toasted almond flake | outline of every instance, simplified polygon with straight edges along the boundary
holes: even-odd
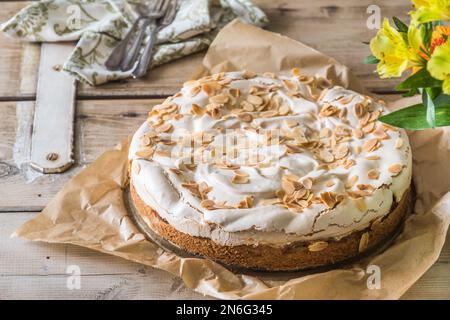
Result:
[[[329,117],[334,115],[339,112],[339,108],[335,107],[328,103],[325,103],[323,107],[321,109],[319,113],[320,116],[325,117]]]
[[[336,193],[332,192],[325,191],[320,194],[321,202],[327,206],[327,208],[333,208],[337,203],[337,197]]]
[[[246,101],[242,101],[241,104],[242,109],[246,111],[251,112],[255,111],[255,109],[254,105]]]
[[[379,160],[380,158],[379,156],[375,155],[370,155],[365,157],[367,158],[365,159],[370,160]]]
[[[266,205],[272,205],[280,203],[280,200],[277,198],[272,198],[270,199],[265,199],[261,200],[261,204]]]
[[[364,105],[361,103],[357,103],[356,105],[355,103],[354,110],[355,115],[357,118],[361,118],[365,115],[366,111]]]
[[[376,179],[374,180],[378,179],[379,175],[379,171],[376,169],[372,169],[368,171],[367,175],[369,179]]]
[[[331,129],[327,128],[323,128],[320,132],[320,138],[326,138],[330,137],[332,133]]]
[[[369,234],[370,233],[366,232],[362,234],[359,245],[358,250],[360,252],[362,252],[366,250],[368,246],[369,242]]]
[[[245,184],[249,183],[250,180],[249,180],[248,176],[236,175],[232,178],[231,182],[235,184]]]
[[[154,152],[154,149],[150,147],[145,147],[147,148],[143,148],[137,151],[135,154],[137,157],[148,158],[152,156]]]
[[[288,153],[300,153],[304,150],[302,148],[296,145],[291,144],[287,144],[285,145]]]
[[[402,138],[398,138],[396,141],[395,146],[396,149],[400,149],[403,145],[403,140]]]
[[[288,120],[285,120],[285,124],[290,128],[292,128],[298,126],[298,122],[294,120],[290,119],[286,119]]]
[[[356,154],[360,154],[362,151],[362,147],[360,146],[356,146],[355,148],[355,152]]]
[[[378,120],[379,116],[381,115],[381,111],[380,110],[376,110],[372,112],[371,112],[369,121],[373,122],[377,120]]]
[[[302,183],[304,187],[304,188],[310,190],[312,188],[313,184],[313,179],[308,177],[309,178],[305,178],[302,182]]]
[[[206,110],[196,104],[192,104],[190,112],[195,115],[200,116],[204,115],[205,111]]]
[[[246,122],[251,122],[253,120],[253,116],[251,114],[247,113],[242,113],[238,115],[238,118],[243,121]]]
[[[173,128],[172,124],[168,123],[165,123],[161,125],[156,128],[155,130],[160,133],[166,133],[170,132]]]
[[[209,101],[213,103],[222,104],[224,104],[228,102],[230,97],[224,94],[219,94],[214,96],[213,96],[209,98]]]
[[[341,159],[347,156],[348,152],[349,152],[349,148],[348,148],[347,144],[338,145],[340,146],[335,149],[334,155],[336,158],[337,159]]]
[[[150,145],[152,141],[150,137],[146,135],[145,135],[141,137],[141,146],[148,146]]]
[[[308,246],[308,250],[311,252],[316,252],[321,251],[327,248],[328,247],[328,243],[324,241],[318,241],[313,243]]]
[[[279,112],[278,113],[283,116],[288,114],[291,111],[289,106],[285,104],[283,105],[279,108]]]
[[[190,92],[191,96],[195,96],[200,92],[202,88],[200,86],[196,86],[192,88],[191,88]]]
[[[330,180],[326,182],[325,185],[327,187],[331,187],[335,185],[335,182],[332,180]]]
[[[274,117],[278,115],[278,111],[276,110],[269,110],[271,111],[266,111],[261,113],[260,116],[264,118],[269,118]]]
[[[341,119],[346,117],[347,115],[348,109],[346,108],[342,108],[339,113],[339,118],[341,118]]]
[[[236,170],[234,170],[234,174],[237,176],[249,177],[247,176],[249,176],[248,173],[242,171],[238,169]]]
[[[355,95],[347,95],[349,96],[345,96],[339,99],[338,102],[344,105],[348,104],[349,103],[353,100],[354,96]]]
[[[366,141],[365,142],[362,147],[363,150],[369,152],[367,151],[372,151],[376,148],[378,141],[379,143],[378,139],[377,139],[373,138],[375,139],[370,139]]]
[[[377,129],[372,133],[379,139],[380,139],[384,140],[389,138],[388,134],[383,130],[381,129]]]
[[[200,204],[203,208],[207,209],[211,209],[214,208],[215,203],[214,202],[214,201],[207,199],[203,200],[202,200]]]
[[[364,136],[364,131],[360,129],[356,129],[354,130],[354,134],[358,139],[362,139]]]
[[[345,187],[349,189],[353,187],[358,180],[359,179],[358,175],[355,175],[349,178],[348,179],[345,184]]]
[[[246,70],[242,72],[242,77],[245,79],[251,79],[255,77],[256,77],[256,73],[252,71]]]
[[[252,104],[258,106],[264,103],[263,99],[261,97],[254,95],[248,95],[247,97],[247,101]]]
[[[367,134],[372,132],[373,130],[374,132],[375,127],[375,123],[373,122],[369,122],[369,123],[365,125],[362,127],[362,131]]]
[[[315,78],[313,76],[307,75],[302,75],[298,77],[298,78],[301,84],[306,85],[312,84],[314,82]],[[311,89],[311,87],[309,86],[306,88]]]
[[[334,157],[332,153],[329,151],[325,149],[322,149],[319,154],[321,159],[325,162],[329,163],[334,161]]]
[[[396,164],[389,166],[388,171],[393,175],[397,175],[401,172],[403,168],[401,164]]]
[[[372,186],[369,184],[358,184],[357,187],[359,190],[370,190],[368,191],[374,190],[373,186]]]
[[[295,191],[295,186],[293,182],[287,179],[283,178],[281,182],[281,185],[284,192],[289,195],[294,193]]]
[[[205,92],[207,96],[211,96],[213,95],[215,91],[209,84],[205,83],[201,85],[201,90]]]
[[[353,159],[345,159],[343,163],[344,168],[347,169],[348,169],[356,164],[356,161]]]

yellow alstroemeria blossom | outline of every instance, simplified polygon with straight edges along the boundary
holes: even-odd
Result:
[[[436,48],[429,61],[428,60],[427,69],[432,76],[437,79],[443,80],[443,90],[445,94],[450,94],[450,41],[447,41],[446,43]]]
[[[412,67],[422,66],[422,60],[419,54],[421,43],[421,39],[420,30],[413,25],[410,26],[406,39],[402,34],[390,25],[388,19],[385,18],[383,22],[383,27],[378,32],[376,36],[370,41],[370,48],[374,56],[381,61],[377,64],[377,72],[381,78],[400,77],[404,71]]]
[[[416,10],[411,12],[410,13],[412,20],[417,23],[424,23],[432,21],[443,20],[450,20],[450,0],[412,0]]]

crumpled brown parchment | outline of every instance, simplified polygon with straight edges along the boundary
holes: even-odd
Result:
[[[69,181],[40,214],[23,225],[14,234],[30,240],[58,243],[68,243],[85,247],[165,270],[180,277],[187,286],[201,293],[222,299],[397,299],[424,274],[437,259],[443,246],[450,221],[450,172],[450,128],[441,128],[411,133],[409,137],[413,152],[413,177],[417,194],[414,213],[407,218],[402,232],[387,249],[361,260],[349,267],[303,275],[295,275],[290,279],[233,273],[220,265],[205,259],[179,257],[162,249],[144,237],[133,223],[124,204],[124,190],[127,184],[127,155],[129,139],[122,142],[117,149],[106,152],[80,173]],[[247,69],[258,72],[282,72],[298,66],[304,73],[326,76],[335,83],[359,91],[363,90],[347,68],[336,61],[307,46],[286,37],[235,21],[233,21],[220,32],[207,53],[197,76],[213,72]],[[381,289],[369,289],[367,268],[372,265],[379,267],[381,272]],[[393,107],[404,106],[404,101],[397,101]]]

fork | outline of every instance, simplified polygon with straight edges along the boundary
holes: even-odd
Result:
[[[136,30],[143,19],[144,21],[144,27],[146,28],[145,23],[151,19],[160,18],[155,12],[159,6],[164,0],[156,0],[148,2],[136,4],[136,10],[138,14],[138,17],[133,24],[129,31],[119,44],[115,47],[105,63],[105,66],[110,70],[127,70],[126,67],[131,68],[129,67],[130,61],[126,57],[127,50],[131,41],[136,33]],[[143,39],[136,38],[132,47],[133,53],[137,50],[136,45],[137,42],[141,43]]]
[[[168,6],[164,15],[159,22],[159,25],[156,20],[151,26],[149,39],[145,46],[143,53],[140,58],[138,63],[131,75],[135,78],[139,78],[144,76],[147,72],[152,56],[153,49],[155,42],[156,38],[156,34],[163,28],[168,25],[172,23],[175,17],[178,10],[179,0],[168,0],[167,4]]]

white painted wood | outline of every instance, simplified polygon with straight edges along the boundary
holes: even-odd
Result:
[[[73,163],[73,137],[76,85],[74,79],[68,75],[60,71],[61,67],[68,56],[73,49],[73,44],[69,43],[43,43],[41,49],[41,56],[38,79],[37,94],[32,137],[31,160],[31,166],[36,169],[45,173],[58,173],[66,171]]]

